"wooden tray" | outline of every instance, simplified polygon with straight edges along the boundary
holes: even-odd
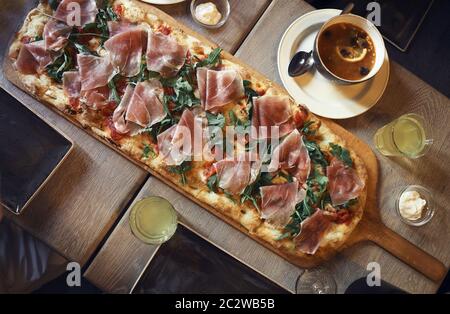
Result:
[[[209,205],[200,201],[144,164],[136,161],[109,142],[99,137],[87,128],[85,131],[132,162],[146,170],[163,182],[226,222],[244,233],[270,250],[286,259],[293,264],[304,268],[308,268],[316,266],[335,255],[338,251],[362,241],[372,241],[384,248],[434,281],[439,281],[444,277],[447,270],[442,263],[389,229],[382,224],[376,200],[376,189],[378,177],[378,167],[376,158],[369,146],[347,131],[330,120],[323,119],[330,128],[338,135],[342,137],[365,162],[369,176],[368,196],[365,214],[360,223],[351,235],[346,244],[337,250],[331,252],[325,257],[320,257],[316,255],[304,257],[300,257],[282,252],[275,247],[260,238],[248,233],[246,229],[238,223]],[[188,34],[213,47],[218,47],[213,42],[180,23],[162,11],[152,6],[133,0],[139,6],[148,12],[157,16],[168,23],[181,29]],[[3,66],[5,77],[21,89],[27,91],[19,79],[13,67],[9,58],[5,58]],[[224,50],[223,54],[226,58],[246,68],[257,78],[265,81],[269,81],[266,77],[250,67]],[[73,118],[65,114],[50,104],[46,103],[50,108],[79,127],[85,129]],[[284,89],[276,83],[272,83],[273,87],[287,93]]]

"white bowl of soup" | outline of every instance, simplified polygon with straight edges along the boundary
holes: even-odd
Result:
[[[348,84],[360,83],[372,78],[377,74],[384,62],[386,50],[382,36],[374,25],[366,19],[356,15],[350,14],[343,14],[335,17],[326,22],[321,28],[316,38],[313,54],[316,66],[319,71],[327,77],[335,81]]]

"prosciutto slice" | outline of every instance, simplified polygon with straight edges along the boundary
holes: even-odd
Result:
[[[134,123],[142,127],[149,127],[163,120],[166,115],[163,105],[160,99],[162,98],[164,92],[163,87],[159,80],[154,79],[152,80],[138,83],[131,98],[126,115],[126,120]]]
[[[328,229],[331,225],[331,219],[321,210],[317,210],[313,215],[309,217],[301,223],[301,230],[298,236],[294,240],[297,249],[302,252],[308,254],[315,254],[319,247],[322,239]]]
[[[130,85],[128,85],[123,96],[119,105],[115,110],[113,114],[113,120],[114,127],[118,133],[125,134],[129,133],[131,129],[130,124],[126,121],[125,117],[132,97],[133,97],[134,92],[134,88]]]
[[[110,102],[109,98],[110,94],[110,90],[108,86],[104,86],[89,90],[82,90],[80,94],[80,101],[86,105],[88,107],[94,110],[97,110],[102,109],[110,105],[111,102]]]
[[[264,219],[271,224],[278,227],[283,227],[288,224],[295,210],[295,206],[305,198],[306,194],[305,190],[301,189],[299,192],[298,188],[299,186],[297,181],[293,181],[295,182],[278,185],[265,186],[260,188],[261,198],[261,218]]]
[[[328,188],[333,205],[336,206],[341,205],[349,201],[358,197],[360,193],[364,188],[364,184],[358,176],[356,172],[353,168],[347,166],[340,160],[334,157],[330,164],[327,168]]]
[[[199,68],[197,71],[198,85],[202,107],[207,111],[215,112],[221,107],[229,103],[245,96],[245,92],[242,78],[236,70],[228,70],[216,71],[205,68]]]
[[[121,21],[108,21],[108,25],[109,35],[112,37],[118,34],[132,29],[137,26],[130,23]]]
[[[260,171],[261,163],[259,160],[255,161],[251,161],[246,158],[242,158],[238,157],[237,159],[224,159],[217,162],[213,165],[216,171],[218,178],[218,186],[228,193],[235,195],[239,195],[244,191],[246,187],[255,181]]]
[[[82,90],[90,90],[101,87],[106,86],[110,80],[114,77],[115,74],[114,69],[110,61],[109,56],[101,57],[94,56],[90,55],[86,55],[79,54],[77,57],[80,75]]]
[[[293,115],[290,102],[289,97],[285,96],[280,96],[266,95],[258,98],[254,97],[254,105],[252,121],[252,125],[258,133],[252,136],[260,139],[277,137],[275,132],[273,134],[271,127],[278,127],[278,137],[282,137],[292,132],[295,128],[295,124],[293,121]]]
[[[54,14],[54,18],[59,20],[70,26],[82,27],[88,24],[95,22],[96,17],[98,10],[95,0],[62,0]],[[79,17],[76,13],[79,8]]]
[[[125,134],[145,127],[149,127],[163,120],[167,114],[164,109],[163,105],[160,100],[163,94],[163,88],[159,80],[155,79],[138,83],[134,89],[131,85],[127,86],[125,93],[119,105],[115,110],[113,116],[113,120],[114,126],[119,133]]]
[[[188,49],[184,46],[180,45],[175,39],[169,35],[165,35],[161,33],[157,33],[152,31],[148,31],[147,56],[147,66],[148,70],[160,73],[164,77],[172,77],[176,75],[185,63]]]
[[[51,19],[44,27],[43,35],[45,43],[45,49],[53,51],[58,51],[65,47],[67,43],[73,27],[67,25],[60,21],[55,19]]]
[[[78,98],[80,97],[81,87],[81,83],[80,76],[78,71],[68,71],[63,74],[63,88],[65,93],[69,98],[73,99]]]
[[[41,73],[45,67],[52,63],[53,59],[51,54],[45,48],[45,44],[43,40],[37,41],[23,45],[20,51],[17,59],[15,63],[15,66],[18,71],[23,74],[32,74]]]
[[[305,183],[309,175],[311,168],[311,162],[309,154],[299,130],[295,129],[283,141],[280,145],[276,147],[272,155],[272,159],[267,171],[273,172],[279,169],[287,170],[292,175],[302,184]]]
[[[176,165],[180,165],[192,156],[194,144],[194,138],[196,119],[193,113],[185,109],[178,124],[173,126],[164,132],[160,134],[157,138],[160,154],[167,165],[175,166]]]
[[[140,27],[134,27],[127,30],[122,31],[106,41],[104,45],[110,56],[112,65],[116,68],[118,72],[125,76],[130,77],[137,75],[140,71],[143,51],[143,45],[145,33]]]

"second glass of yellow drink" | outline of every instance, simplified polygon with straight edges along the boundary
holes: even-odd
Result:
[[[429,128],[426,128],[426,122],[422,116],[415,114],[405,114],[377,131],[374,137],[374,141],[377,148],[384,156],[404,156],[410,158],[419,158],[427,153],[433,141],[430,136],[430,132]]]

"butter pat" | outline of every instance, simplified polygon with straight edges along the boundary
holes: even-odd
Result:
[[[412,220],[417,220],[421,218],[424,209],[427,203],[421,196],[418,192],[414,191],[406,191],[400,196],[399,205],[399,209],[400,213],[405,219]]]
[[[200,4],[196,7],[195,14],[197,20],[204,24],[209,25],[217,25],[220,21],[222,17],[222,15],[215,4],[211,2],[210,2]]]

